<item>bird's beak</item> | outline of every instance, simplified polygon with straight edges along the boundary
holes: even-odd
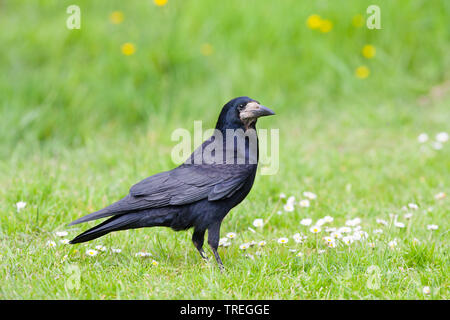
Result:
[[[250,102],[252,103],[247,104],[246,108],[242,111],[240,115],[241,119],[257,118],[265,116],[275,115],[275,112],[267,107],[266,107],[255,102]]]

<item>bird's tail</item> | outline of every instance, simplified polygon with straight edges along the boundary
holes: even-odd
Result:
[[[138,213],[129,213],[131,214],[126,214],[115,216],[92,228],[80,234],[70,241],[70,244],[80,243],[92,240],[114,231],[137,228],[143,226],[139,223],[142,218],[142,214]]]

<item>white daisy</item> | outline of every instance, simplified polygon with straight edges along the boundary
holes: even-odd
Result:
[[[89,249],[86,251],[86,255],[90,256],[94,256],[98,254],[98,251],[91,249]]]
[[[284,193],[280,193],[279,198],[282,199],[286,198],[286,195]]]
[[[68,232],[66,231],[62,231],[58,232],[55,232],[55,234],[59,237],[64,237],[68,235]]]
[[[316,223],[314,224],[317,226],[321,226],[327,222],[323,219],[318,219]]]
[[[398,228],[405,228],[405,224],[401,222],[394,222],[394,226]]]
[[[351,245],[349,244],[353,243],[353,237],[351,236],[346,236],[342,238],[342,241],[347,245]]]
[[[253,222],[253,226],[258,227],[256,228],[260,227],[263,227],[264,223],[263,219],[257,218],[259,219],[255,219]]]
[[[66,244],[64,245],[69,244],[70,240],[68,239],[61,239],[60,242],[62,244]]]
[[[391,249],[394,249],[397,245],[397,241],[395,240],[393,240],[389,242],[388,245]]]
[[[312,200],[317,198],[317,195],[311,192],[307,191],[305,191],[304,193],[303,191],[303,196],[305,196],[307,198]]]
[[[50,240],[48,241],[46,242],[48,243],[46,243],[48,247],[55,247],[56,245],[56,243],[54,241]]]
[[[382,219],[378,219],[377,217],[376,222],[379,224],[381,224],[385,226],[388,225],[388,222]]]
[[[285,207],[283,207],[286,212],[290,212],[294,211],[294,206],[290,203],[288,203],[283,206]]]
[[[250,246],[248,243],[244,243],[240,245],[239,248],[239,249],[244,250],[248,249]]]
[[[288,243],[289,239],[284,237],[278,239],[278,243],[283,244]]]
[[[262,240],[263,241],[258,242],[258,246],[262,247],[266,245],[266,241]]]
[[[300,201],[299,202],[300,207],[310,207],[310,201],[308,199],[304,199]]]
[[[443,192],[441,192],[437,194],[433,197],[437,200],[440,200],[445,198],[446,196],[447,195]]]
[[[136,253],[135,256],[142,257],[147,257],[152,256],[152,254],[147,252],[141,252],[143,251]]]
[[[326,215],[328,216],[326,216],[323,218],[326,223],[330,223],[333,222],[334,218],[330,216]]]
[[[290,196],[287,200],[287,204],[289,204],[294,205],[295,203],[295,198],[294,196]]]
[[[308,218],[304,218],[306,219],[302,219],[300,222],[300,224],[305,225],[303,226],[307,226],[311,225],[312,221],[312,219]]]
[[[340,227],[337,231],[337,232],[342,233],[349,233],[353,230],[349,227]]]
[[[331,237],[335,239],[339,239],[342,238],[342,234],[340,232],[334,231],[336,232],[332,232],[330,235]]]
[[[413,203],[409,203],[408,206],[410,209],[417,210],[419,208],[417,204]]]
[[[94,248],[96,249],[103,252],[107,250],[108,249],[104,246],[102,245],[98,245]]]
[[[320,226],[312,226],[309,230],[310,230],[310,232],[314,233],[318,234],[317,233],[321,232],[321,230]]]
[[[230,232],[226,234],[226,237],[230,239],[232,239],[236,237],[236,233],[232,232]]]
[[[433,142],[432,143],[432,147],[436,150],[441,150],[443,148],[443,144],[441,142],[435,141]]]
[[[355,226],[361,223],[361,219],[359,218],[356,218],[348,220],[346,222],[347,227],[348,226]]]
[[[293,238],[296,243],[302,243],[303,239],[302,235],[299,233],[297,233],[293,235]]]
[[[118,248],[113,248],[110,250],[114,253],[121,253],[122,250]]]
[[[373,233],[376,234],[382,234],[383,232],[383,230],[381,229],[377,229],[373,230]]]
[[[411,213],[406,213],[404,216],[404,218],[408,220],[412,218],[413,214]]]
[[[376,246],[374,242],[370,242],[366,244],[371,248],[375,248],[375,246]]]
[[[15,204],[17,211],[18,212],[26,207],[26,202],[20,201]]]
[[[430,224],[432,225],[427,225],[427,229],[433,231],[433,230],[437,230],[438,229],[438,225]]]
[[[427,295],[429,295],[431,292],[431,290],[429,286],[425,286],[424,288],[423,286],[422,292]]]
[[[426,143],[424,142],[428,141],[428,135],[425,133],[421,133],[417,138],[418,142],[421,143]]]
[[[448,141],[449,139],[449,134],[446,132],[441,132],[437,134],[436,135],[435,139],[439,142],[444,143]]]

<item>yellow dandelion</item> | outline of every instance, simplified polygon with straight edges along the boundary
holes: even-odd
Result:
[[[354,16],[352,20],[352,25],[357,28],[362,27],[364,23],[364,17],[360,14],[358,14]]]
[[[376,53],[376,48],[372,45],[365,45],[362,50],[362,54],[365,58],[370,59],[374,57]]]
[[[331,31],[333,27],[333,23],[329,20],[322,20],[320,24],[319,29],[322,33],[327,33]]]
[[[370,75],[370,71],[368,67],[366,66],[359,66],[355,71],[355,76],[360,79],[364,79],[368,77]]]
[[[124,18],[124,16],[123,12],[119,11],[115,11],[111,13],[109,18],[111,23],[115,24],[119,24],[123,22]]]
[[[127,56],[132,55],[135,53],[136,49],[134,45],[135,44],[129,43],[124,43],[121,48],[122,53]]]
[[[167,4],[168,0],[154,0],[154,4],[158,6],[163,6]]]
[[[320,16],[316,14],[312,14],[314,15],[310,15],[307,20],[307,26],[311,29],[318,29],[321,25],[321,23],[322,21]]]
[[[204,43],[201,47],[201,51],[202,55],[207,56],[213,55],[214,49],[212,45],[208,43]]]

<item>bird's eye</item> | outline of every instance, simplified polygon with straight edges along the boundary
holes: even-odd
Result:
[[[242,104],[238,106],[238,111],[242,111],[244,109],[245,105],[243,104]]]

